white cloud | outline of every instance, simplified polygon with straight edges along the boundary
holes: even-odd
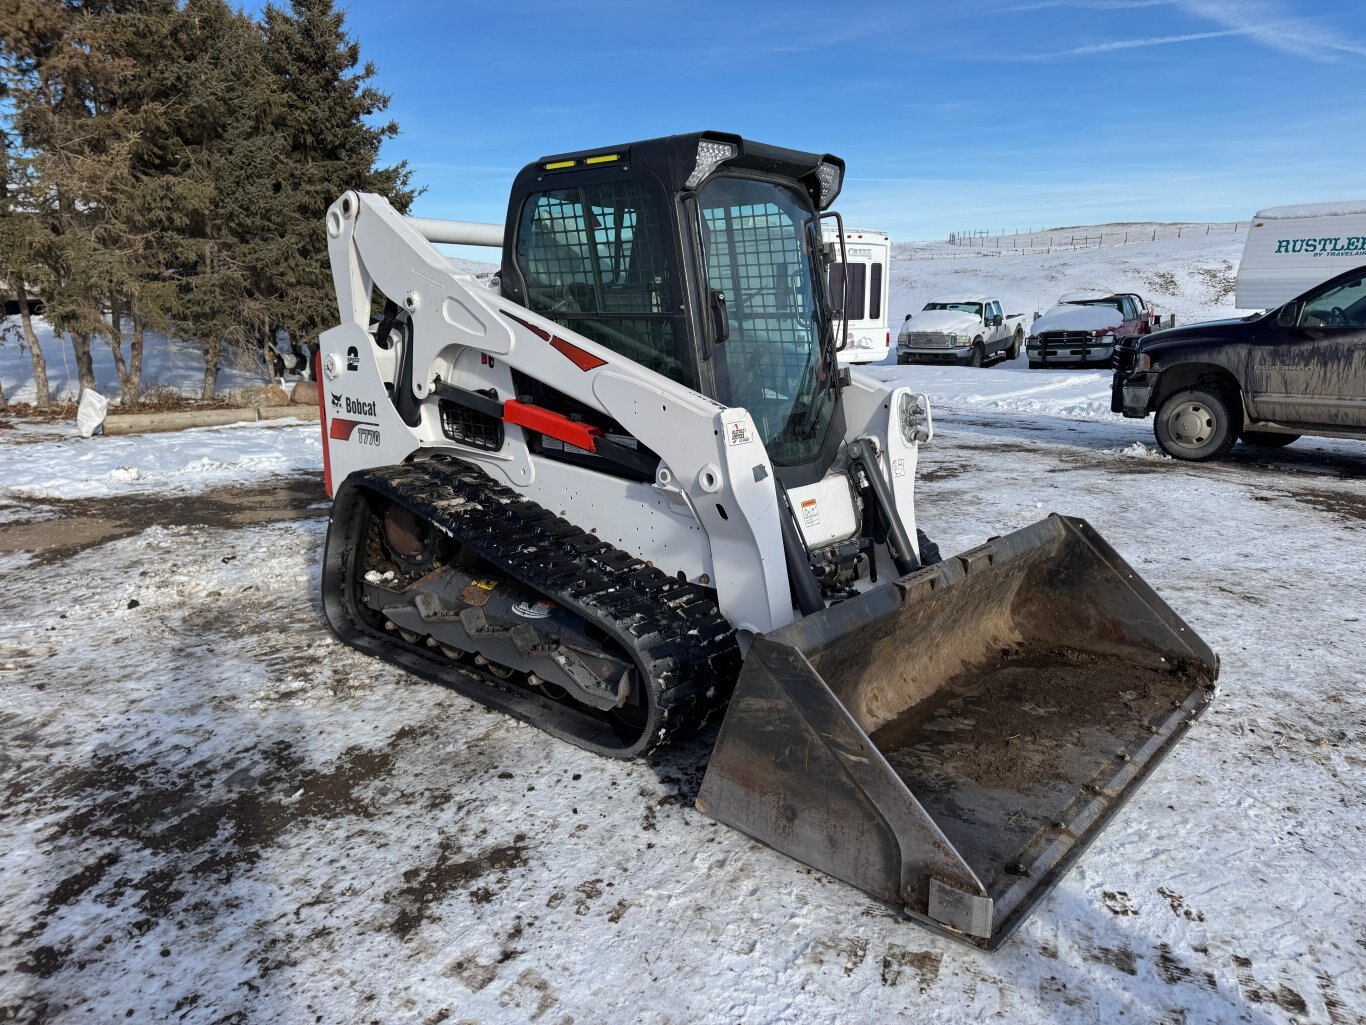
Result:
[[[1343,55],[1366,56],[1366,46],[1356,41],[1340,37],[1329,28],[1310,19],[1286,13],[1281,5],[1265,0],[1177,0],[1178,6],[1190,14],[1224,25],[1232,31],[1273,49],[1314,60],[1327,62],[1336,60]]]
[[[1233,30],[1218,31],[1115,40],[1082,46],[1065,50],[1046,53],[1021,55],[1016,60],[1036,62],[1065,57],[1090,55],[1128,49],[1170,45],[1210,39],[1244,35],[1244,32]]]

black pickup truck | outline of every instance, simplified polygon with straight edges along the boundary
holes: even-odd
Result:
[[[1366,269],[1366,265],[1339,275],[1275,309],[1241,319],[1196,324],[1127,340],[1116,350],[1111,409],[1133,419],[1155,414],[1154,431],[1161,449],[1177,459],[1204,461],[1221,457],[1239,439],[1250,445],[1281,447],[1304,435],[1366,439]]]

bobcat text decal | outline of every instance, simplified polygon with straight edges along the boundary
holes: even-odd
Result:
[[[378,447],[381,442],[381,435],[378,429],[378,423],[373,421],[362,421],[338,417],[334,417],[330,423],[328,435],[331,440],[346,441],[355,440],[357,444]],[[373,417],[377,416],[377,405],[375,401],[356,400],[338,393],[331,393],[331,405],[334,412],[344,411],[349,414],[358,416]]]

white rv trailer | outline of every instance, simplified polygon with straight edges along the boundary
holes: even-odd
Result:
[[[1342,272],[1366,264],[1366,200],[1274,207],[1257,212],[1251,223],[1237,277],[1236,308],[1251,310],[1274,308]]]
[[[845,325],[845,344],[838,354],[840,364],[878,363],[885,359],[890,349],[887,303],[890,262],[890,238],[885,232],[858,228],[845,228],[844,253],[848,262],[847,266],[837,260],[829,268],[830,296],[838,306],[848,277],[849,286]],[[838,244],[838,231],[828,225],[823,232],[823,242]]]

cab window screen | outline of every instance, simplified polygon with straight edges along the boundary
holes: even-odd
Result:
[[[883,264],[873,263],[870,284],[869,307],[869,319],[876,320],[881,317],[881,310],[883,279]]]
[[[655,195],[639,182],[617,182],[562,189],[532,195],[524,205],[515,246],[515,260],[525,282],[528,307],[666,376],[683,381],[679,323],[671,310],[672,287],[666,224]]]

